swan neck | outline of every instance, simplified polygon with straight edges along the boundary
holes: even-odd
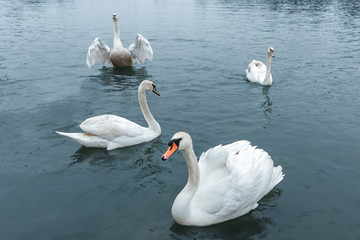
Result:
[[[151,129],[158,132],[160,131],[161,133],[161,129],[159,124],[155,119],[151,113],[149,108],[148,105],[146,97],[146,90],[142,88],[139,87],[138,92],[138,98],[140,107],[144,117],[148,125],[149,129]]]
[[[178,195],[175,200],[173,204],[171,212],[176,222],[186,225],[191,217],[192,213],[191,212],[191,203],[194,196],[198,189],[200,178],[200,173],[198,164],[196,156],[193,149],[192,144],[187,148],[181,151],[186,161],[188,168],[188,180],[186,185]]]
[[[270,54],[267,54],[267,62],[266,69],[266,73],[265,77],[264,82],[265,83],[269,81],[270,81],[271,67],[271,58],[272,58]]]
[[[195,154],[192,145],[191,146],[183,150],[182,151],[184,157],[186,161],[188,168],[188,180],[186,185],[184,189],[187,189],[188,192],[189,190],[192,196],[193,196],[197,190],[199,184],[200,178],[200,173],[196,155]]]
[[[118,21],[116,21],[118,20],[114,21],[114,35],[113,48],[123,48],[120,38],[120,35],[118,25]]]

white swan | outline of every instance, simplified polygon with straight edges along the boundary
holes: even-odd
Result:
[[[271,85],[272,83],[272,76],[270,72],[271,70],[271,57],[274,57],[274,48],[270,46],[267,50],[267,65],[266,65],[259,61],[254,60],[249,64],[247,69],[246,70],[246,78],[251,82],[256,82],[261,84],[262,85]]]
[[[169,148],[162,157],[162,161],[168,159],[177,149],[181,150],[188,166],[188,180],[186,185],[176,198],[173,204],[171,212],[173,217],[177,223],[184,225],[199,226],[206,226],[226,221],[238,217],[247,213],[258,206],[257,202],[264,196],[277,184],[283,179],[282,166],[274,167],[272,159],[264,150],[251,146],[250,142],[244,140],[235,142],[224,146],[219,145],[209,150],[201,155],[198,163],[194,152],[190,135],[184,132],[179,132],[174,135],[169,143]]]
[[[156,86],[150,80],[145,80],[139,85],[138,92],[138,98],[143,115],[148,124],[148,128],[139,125],[133,122],[121,117],[113,115],[102,115],[90,118],[89,118],[80,124],[80,127],[85,133],[65,133],[56,131],[58,134],[66,136],[87,147],[107,148],[107,150],[129,146],[149,141],[157,137],[161,134],[161,128],[159,124],[152,115],[149,109],[146,98],[146,91],[151,91],[160,96],[156,89]]]
[[[132,66],[133,62],[143,63],[147,59],[152,60],[153,56],[153,51],[147,39],[145,39],[142,35],[138,34],[134,42],[130,45],[128,49],[123,47],[120,38],[118,27],[118,17],[114,12],[113,16],[114,26],[114,33],[113,48],[111,49],[100,39],[96,37],[93,43],[89,46],[87,56],[87,64],[89,69],[98,61],[104,64],[107,62],[112,64],[116,67],[121,67]]]

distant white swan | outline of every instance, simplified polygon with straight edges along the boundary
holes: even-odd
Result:
[[[246,70],[246,78],[251,82],[256,82],[261,84],[262,85],[271,85],[273,80],[272,81],[272,76],[270,72],[271,70],[271,57],[274,57],[274,48],[270,46],[267,50],[267,65],[266,65],[259,61],[254,60],[249,64],[247,69]]]
[[[177,149],[181,150],[188,166],[188,177],[187,184],[177,196],[172,206],[172,215],[176,222],[182,225],[201,226],[205,226],[220,223],[238,217],[247,213],[258,206],[257,202],[278,184],[283,179],[282,166],[275,167],[271,158],[264,150],[251,146],[250,142],[244,140],[235,142],[224,146],[220,145],[210,149],[201,155],[198,163],[193,149],[192,140],[189,134],[183,132],[179,132],[174,135],[169,143],[169,148],[162,157],[162,161],[168,159]]]
[[[138,98],[143,115],[148,124],[148,128],[139,125],[133,122],[121,117],[113,115],[102,115],[90,118],[81,123],[80,127],[85,133],[65,133],[56,131],[58,134],[66,136],[87,147],[107,148],[109,150],[138,144],[140,143],[149,141],[157,137],[161,134],[161,128],[159,124],[152,115],[149,109],[146,98],[146,91],[151,91],[160,96],[156,89],[156,86],[150,80],[145,80],[139,85],[138,92]]]
[[[113,16],[114,26],[114,34],[113,47],[111,50],[100,38],[96,38],[90,46],[89,45],[87,56],[87,64],[89,69],[98,61],[103,64],[108,63],[112,63],[116,67],[121,67],[132,66],[133,62],[143,63],[147,59],[152,60],[153,56],[153,51],[147,39],[145,39],[142,35],[138,34],[136,38],[132,44],[128,48],[124,48],[121,42],[120,37],[118,26],[118,17],[114,12]]]

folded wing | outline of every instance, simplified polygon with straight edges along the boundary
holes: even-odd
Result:
[[[95,117],[89,118],[82,123],[81,123],[80,127],[83,131],[97,136],[107,140],[111,141],[116,138],[121,137],[134,137],[143,134],[143,127],[133,122],[121,117],[113,115],[101,115]]]

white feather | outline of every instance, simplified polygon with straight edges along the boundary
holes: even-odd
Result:
[[[277,184],[282,180],[284,175],[281,166],[275,167],[271,158],[268,153],[251,145],[249,141],[238,141],[224,146],[220,145],[213,148],[202,154],[197,162],[193,151],[191,138],[187,133],[179,132],[174,135],[172,139],[180,139],[179,148],[182,151],[187,163],[189,170],[188,182],[184,188],[178,195],[175,200],[172,207],[172,213],[174,218],[180,225],[205,226],[223,222],[238,217],[247,213],[258,206],[258,201],[270,191]]]
[[[267,50],[267,65],[266,65],[260,61],[253,60],[253,61],[249,63],[248,67],[245,71],[247,80],[251,82],[259,83],[262,85],[271,85],[273,81],[271,73],[271,58],[274,57],[274,48],[270,46]]]
[[[87,147],[92,147],[107,148],[107,150],[111,150],[117,148],[129,146],[149,141],[157,137],[161,134],[161,128],[160,126],[153,117],[148,107],[146,100],[146,95],[145,91],[156,91],[153,83],[149,80],[145,80],[140,84],[138,92],[140,107],[149,126],[148,128],[139,125],[122,117],[111,115],[102,115],[89,118],[80,124],[80,127],[85,133],[71,133],[57,132],[58,134],[66,136]]]
[[[133,43],[128,48],[133,57],[133,59],[142,64],[145,60],[146,59],[152,61],[153,57],[153,51],[151,46],[147,39],[144,38],[141,34],[137,34],[137,35]]]
[[[114,36],[112,50],[97,37],[89,47],[87,57],[87,64],[89,69],[98,61],[102,63],[102,64],[109,63],[113,64],[114,67],[127,67],[132,66],[133,63],[137,62],[142,64],[146,59],[152,60],[153,56],[153,51],[147,39],[146,39],[140,34],[137,35],[133,43],[128,48],[124,48],[120,38],[120,35],[118,23],[118,17],[114,12],[113,16],[114,28]]]
[[[108,63],[106,62],[110,63],[110,53],[111,49],[100,39],[99,38],[95,38],[95,39],[88,49],[87,57],[86,61],[89,69],[97,62],[101,62],[103,64]]]
[[[261,81],[261,80],[265,79],[266,71],[266,65],[263,63],[259,61],[253,60],[253,61],[249,63],[248,67],[246,70],[246,78],[251,82],[256,82],[260,83]]]

